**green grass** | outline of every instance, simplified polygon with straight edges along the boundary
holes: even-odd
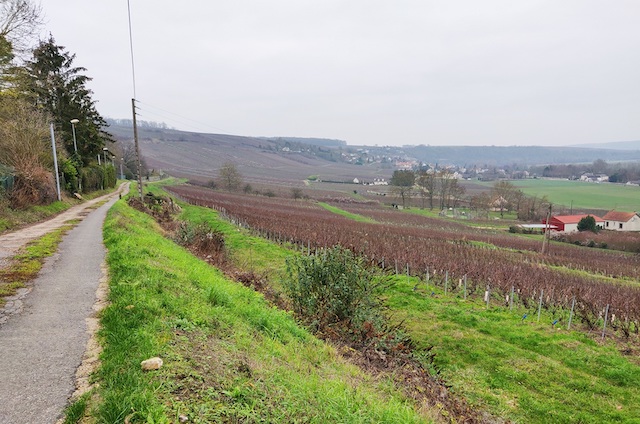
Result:
[[[523,191],[526,195],[542,197],[546,195],[552,203],[569,207],[573,206],[574,210],[581,208],[588,209],[617,210],[630,212],[640,210],[640,187],[603,183],[599,184],[577,181],[534,179],[509,181],[515,186]]]
[[[18,289],[25,287],[26,283],[34,279],[40,271],[46,258],[52,255],[56,250],[63,237],[78,221],[71,221],[65,225],[29,243],[23,248],[13,257],[9,259],[9,264],[7,267],[0,269],[0,307],[6,303],[4,298],[10,296],[15,295]]]
[[[360,222],[372,223],[376,222],[374,219],[357,214],[349,212],[334,206],[328,204],[323,202],[318,202],[318,204],[327,210],[331,212],[345,217],[355,221]]]
[[[7,207],[0,208],[0,233],[14,229],[18,227],[33,223],[38,222],[55,215],[68,209],[73,205],[73,201],[57,201],[45,206],[33,206],[23,210],[14,210]]]
[[[466,301],[455,295],[446,296],[438,288],[434,297],[430,295],[433,285],[425,292],[423,283],[418,291],[412,290],[416,282],[407,283],[406,278],[396,278],[394,287],[387,293],[387,303],[397,320],[403,320],[410,335],[421,349],[433,345],[434,363],[435,367],[456,392],[462,394],[473,404],[486,408],[494,414],[519,422],[536,423],[589,423],[640,422],[640,367],[621,355],[612,343],[600,344],[582,333],[566,330],[567,311],[562,312],[564,320],[553,329],[551,322],[560,316],[551,316],[544,312],[538,325],[535,310],[517,309],[513,311],[494,306],[487,309],[483,302]],[[525,312],[529,316],[523,320]]]
[[[117,202],[109,212],[104,229],[110,275],[110,305],[102,312],[100,337],[103,345],[102,364],[95,377],[100,384],[96,396],[102,402],[90,412],[97,422],[118,423],[127,419],[130,423],[149,422],[157,423],[178,422],[179,415],[186,415],[191,422],[372,422],[422,422],[427,420],[415,412],[413,405],[386,380],[378,380],[345,363],[334,350],[298,326],[290,314],[271,307],[260,294],[228,280],[219,272],[160,235],[156,224],[147,216],[131,209],[122,202]],[[232,237],[230,233],[242,233],[219,221],[218,226],[227,233],[229,248],[253,252],[257,264],[263,254],[279,256],[282,252],[252,240]],[[164,359],[164,368],[154,372],[141,372],[140,361],[158,355]],[[182,217],[213,221],[215,216],[200,208],[186,206]]]
[[[218,421],[319,422],[408,422],[419,419],[389,381],[377,381],[342,363],[335,352],[295,325],[289,314],[270,309],[261,296],[226,280],[223,276],[158,235],[150,219],[120,205],[109,213],[106,232],[112,275],[112,306],[104,317],[113,314],[103,332],[109,350],[106,369],[99,374],[99,381],[123,380],[99,396],[110,401],[99,409],[102,422],[133,414],[135,419],[174,420],[183,412],[194,422]],[[397,276],[384,298],[395,321],[402,321],[416,344],[418,357],[429,356],[426,349],[433,345],[434,363],[425,362],[452,386],[452,390],[477,406],[514,422],[563,423],[640,422],[640,366],[619,353],[609,342],[603,344],[579,332],[566,330],[567,311],[559,311],[555,317],[544,311],[538,325],[535,310],[497,308],[498,298],[488,310],[482,302],[462,299],[456,294],[443,295],[442,290],[422,285],[414,292],[415,281]],[[235,263],[271,275],[276,286],[285,259],[291,252],[218,219],[216,212],[185,205],[181,218],[208,223],[224,233]],[[165,359],[165,368],[152,375],[138,370],[140,360],[157,355]],[[550,323],[557,318],[564,319],[554,329]],[[380,408],[381,401],[396,414]]]

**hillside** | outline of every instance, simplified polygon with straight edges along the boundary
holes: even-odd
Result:
[[[344,160],[342,153],[348,151],[340,147],[331,148],[303,143],[299,139],[281,138],[270,139],[218,134],[204,134],[157,128],[139,128],[139,137],[141,152],[149,167],[162,170],[174,176],[192,178],[205,181],[215,177],[220,167],[226,162],[234,162],[243,176],[245,181],[252,184],[270,184],[301,185],[303,180],[312,175],[316,175],[321,178],[343,181],[351,181],[355,178],[364,179],[389,178],[392,172],[391,168],[379,164],[363,165],[353,165]],[[122,126],[112,126],[108,129],[118,140],[131,140],[131,128]]]
[[[142,154],[150,168],[162,170],[172,175],[205,181],[215,177],[219,168],[227,161],[235,163],[247,182],[252,184],[281,185],[295,186],[311,175],[316,175],[321,179],[337,181],[351,181],[355,178],[364,181],[376,178],[390,178],[396,161],[416,161],[432,164],[466,166],[522,166],[556,164],[591,163],[600,158],[608,162],[640,160],[640,145],[633,150],[623,150],[614,142],[610,148],[527,146],[381,146],[348,146],[341,140],[287,137],[250,137],[233,135],[187,132],[155,126],[140,126],[139,136]],[[108,129],[118,140],[132,140],[132,130],[130,126],[119,124],[115,121]],[[624,144],[630,148],[634,144]]]

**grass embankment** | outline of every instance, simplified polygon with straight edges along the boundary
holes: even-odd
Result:
[[[327,210],[338,215],[340,215],[358,222],[373,223],[377,222],[374,219],[364,216],[346,211],[342,209],[328,204],[323,202],[318,202],[318,204]]]
[[[435,356],[434,365],[441,375],[454,389],[475,404],[484,406],[494,413],[520,422],[537,423],[571,423],[640,422],[640,366],[621,354],[613,342],[603,343],[580,332],[566,330],[568,314],[554,327],[554,318],[544,311],[538,324],[537,311],[518,308],[511,311],[504,307],[492,306],[487,309],[484,302],[476,300],[463,300],[460,293],[444,295],[441,290],[432,286],[425,292],[423,283],[414,291],[415,281],[407,282],[405,278],[397,277],[395,285],[388,292],[387,303],[398,320],[404,320],[407,330],[419,347],[435,346],[432,352]]]
[[[95,378],[101,383],[96,393],[101,401],[91,414],[100,422],[177,422],[182,414],[194,422],[417,422],[424,421],[390,382],[375,380],[344,362],[334,350],[298,326],[290,314],[270,307],[261,295],[225,278],[221,273],[164,238],[151,218],[119,202],[109,211],[105,226],[105,242],[109,251],[107,260],[110,268],[110,304],[103,313],[100,335],[104,348],[101,367]],[[261,249],[273,250],[275,257],[282,254],[279,248],[270,249],[264,241],[248,241],[237,229],[228,228],[228,248],[245,251],[240,260],[257,267],[262,259]],[[158,371],[144,373],[139,362],[153,356],[161,356],[166,364]],[[186,206],[183,217],[215,221],[216,213]]]
[[[64,201],[57,201],[45,206],[35,206],[22,210],[14,210],[7,207],[0,209],[0,233],[33,223],[41,221],[66,210],[72,206],[74,202],[70,200],[66,200]]]
[[[464,300],[456,281],[449,281],[449,293],[445,295],[441,287],[427,286],[414,278],[391,277],[394,283],[384,295],[393,317],[404,325],[408,333],[417,345],[418,353],[433,346],[434,368],[453,388],[455,392],[462,395],[472,403],[498,416],[509,418],[517,422],[546,423],[574,423],[640,422],[640,362],[637,357],[625,356],[617,350],[621,347],[608,339],[603,344],[597,335],[588,336],[583,332],[566,330],[569,316],[569,310],[559,310],[553,315],[543,310],[538,324],[536,308],[526,310],[518,306],[511,310],[496,305],[504,304],[504,299],[495,294],[490,309],[479,299],[482,293]],[[581,327],[574,316],[573,329]],[[629,350],[632,356],[637,346]],[[419,289],[414,291],[417,282]]]
[[[18,254],[9,259],[7,267],[0,268],[0,308],[6,303],[5,297],[15,295],[18,290],[25,287],[27,283],[35,278],[39,273],[46,258],[50,256],[55,252],[65,233],[71,229],[78,221],[71,221],[62,227],[47,234],[33,241],[20,250]]]

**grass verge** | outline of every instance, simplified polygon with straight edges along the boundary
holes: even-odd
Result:
[[[63,237],[78,221],[74,220],[55,230],[33,241],[19,251],[20,252],[9,260],[9,266],[0,269],[0,308],[7,302],[4,298],[15,295],[18,290],[25,287],[27,283],[35,278],[39,273],[46,258],[52,255],[56,250]]]
[[[151,218],[119,202],[109,212],[105,226],[105,242],[109,251],[107,260],[110,270],[110,305],[103,311],[100,335],[104,347],[101,367],[96,376],[100,383],[98,395],[102,403],[90,412],[98,422],[176,422],[183,416],[194,422],[425,422],[425,418],[416,412],[413,405],[386,379],[376,380],[343,361],[333,348],[321,342],[297,325],[291,315],[270,306],[260,294],[226,279],[221,273],[164,238]],[[139,362],[153,356],[161,356],[166,364],[158,372],[142,372]],[[262,246],[243,246],[253,253]],[[229,240],[231,248],[243,241]],[[183,213],[198,215],[190,208]]]

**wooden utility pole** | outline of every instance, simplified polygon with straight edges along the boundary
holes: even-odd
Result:
[[[141,165],[141,161],[139,145],[137,128],[136,113],[135,99],[133,97],[132,100],[133,122],[134,143],[135,145],[137,166],[138,185],[138,189],[140,200],[143,201],[143,191],[142,178],[141,171],[142,173]]]
[[[548,246],[548,240],[550,229],[550,220],[552,209],[552,205],[550,202],[548,212],[545,225],[545,231],[543,239],[542,248],[541,254],[544,255]]]

